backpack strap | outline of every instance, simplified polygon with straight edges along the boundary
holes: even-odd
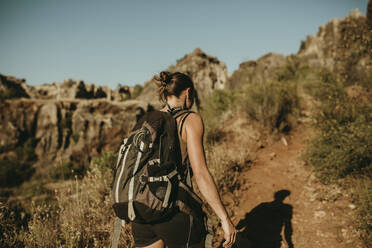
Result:
[[[179,132],[181,138],[182,136],[182,129],[185,121],[188,116],[192,113],[195,113],[192,111],[187,112],[184,116],[183,116],[181,120],[180,130]]]
[[[181,110],[177,110],[176,112],[171,113],[174,118],[177,119],[184,114],[190,112],[194,112],[194,111],[187,109],[179,109]]]
[[[114,222],[114,232],[112,240],[111,248],[117,248],[120,236],[121,228],[126,224],[125,221],[126,220],[122,220],[117,217]]]

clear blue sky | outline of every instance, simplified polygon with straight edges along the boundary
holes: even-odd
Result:
[[[160,72],[197,47],[225,62],[230,73],[237,69],[241,62],[259,57],[271,51],[287,55],[298,51],[300,41],[306,39],[307,35],[316,33],[319,26],[326,23],[334,17],[345,17],[353,8],[358,8],[362,13],[366,13],[367,0],[242,0],[238,1],[202,0],[168,0],[147,1],[81,0],[0,0],[0,73],[26,79],[28,84],[35,85],[44,83],[61,82],[66,78],[81,79],[87,82],[114,87],[119,83],[128,85],[141,84],[148,80],[156,73]]]

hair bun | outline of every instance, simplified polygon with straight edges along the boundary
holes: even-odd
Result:
[[[171,78],[170,73],[165,71],[161,71],[163,72],[160,72],[159,76],[161,83],[162,81],[162,86],[165,86],[170,82]]]

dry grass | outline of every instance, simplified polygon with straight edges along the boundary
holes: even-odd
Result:
[[[114,156],[109,154],[97,159],[93,161],[87,174],[81,181],[77,179],[65,182],[65,186],[55,191],[56,198],[57,202],[55,207],[49,205],[35,206],[33,210],[34,214],[29,224],[29,230],[25,235],[25,244],[30,247],[108,247],[111,243],[113,232],[114,214],[111,205],[110,185],[112,178],[111,170],[104,165]],[[133,240],[130,234],[130,227],[126,226],[121,232],[120,247],[125,248],[133,247]]]

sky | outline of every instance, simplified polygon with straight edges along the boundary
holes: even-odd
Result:
[[[225,63],[230,74],[239,67],[240,63],[249,60],[254,60],[269,52],[281,53],[287,55],[298,52],[301,40],[305,40],[307,35],[315,34],[320,26],[336,17],[343,18],[353,9],[357,8],[365,14],[368,0],[223,0],[163,0],[151,1],[139,0],[135,1],[117,0],[0,0],[0,74],[24,78],[29,85],[36,85],[61,81],[70,78],[100,85],[108,85],[114,89],[118,84],[129,85],[142,84],[154,75],[167,68],[188,53],[199,47],[208,55],[215,56]]]

